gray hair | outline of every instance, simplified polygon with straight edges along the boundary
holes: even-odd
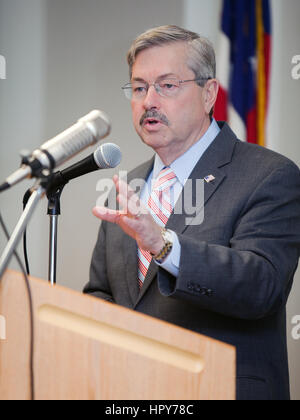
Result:
[[[132,76],[132,69],[138,55],[142,51],[154,47],[176,42],[186,42],[188,47],[187,52],[187,65],[194,73],[196,79],[214,79],[216,76],[216,60],[214,48],[209,40],[194,32],[189,31],[174,25],[168,25],[154,28],[147,31],[138,37],[133,43],[127,55],[127,59],[129,67],[130,80]],[[198,84],[204,87],[205,81],[199,81]]]

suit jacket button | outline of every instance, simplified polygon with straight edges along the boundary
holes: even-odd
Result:
[[[202,291],[202,289],[200,285],[197,285],[195,286],[195,290],[197,293],[201,293]]]
[[[193,291],[194,291],[194,285],[192,283],[188,283],[187,286],[188,290]]]

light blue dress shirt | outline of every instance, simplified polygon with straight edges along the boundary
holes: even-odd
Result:
[[[170,167],[177,177],[177,181],[172,188],[171,193],[171,197],[174,202],[172,203],[174,209],[176,203],[179,198],[186,183],[199,160],[220,132],[220,129],[216,121],[213,119],[212,123],[207,131],[199,141],[192,146],[189,150],[170,165]],[[174,276],[178,278],[180,264],[181,252],[181,246],[177,234],[172,231],[173,239],[173,248],[170,254],[162,264],[155,263],[169,272]],[[158,155],[156,154],[153,171],[151,172],[141,193],[141,201],[147,206],[151,194],[152,188],[160,173],[164,168],[165,166]]]

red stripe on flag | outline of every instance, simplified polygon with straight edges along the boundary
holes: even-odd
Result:
[[[214,114],[214,118],[218,121],[228,121],[228,93],[221,85],[220,87],[217,100],[215,106]]]
[[[247,142],[255,144],[257,143],[257,110],[255,106],[249,113],[248,113],[246,121],[247,135]]]

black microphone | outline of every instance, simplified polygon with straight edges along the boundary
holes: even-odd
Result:
[[[89,173],[102,169],[108,169],[117,167],[120,163],[122,158],[122,154],[120,148],[116,145],[112,143],[107,143],[102,145],[92,154],[86,158],[79,162],[62,171],[54,173],[47,189],[48,194],[55,193],[55,191],[61,187],[65,186],[71,180],[82,176]]]

